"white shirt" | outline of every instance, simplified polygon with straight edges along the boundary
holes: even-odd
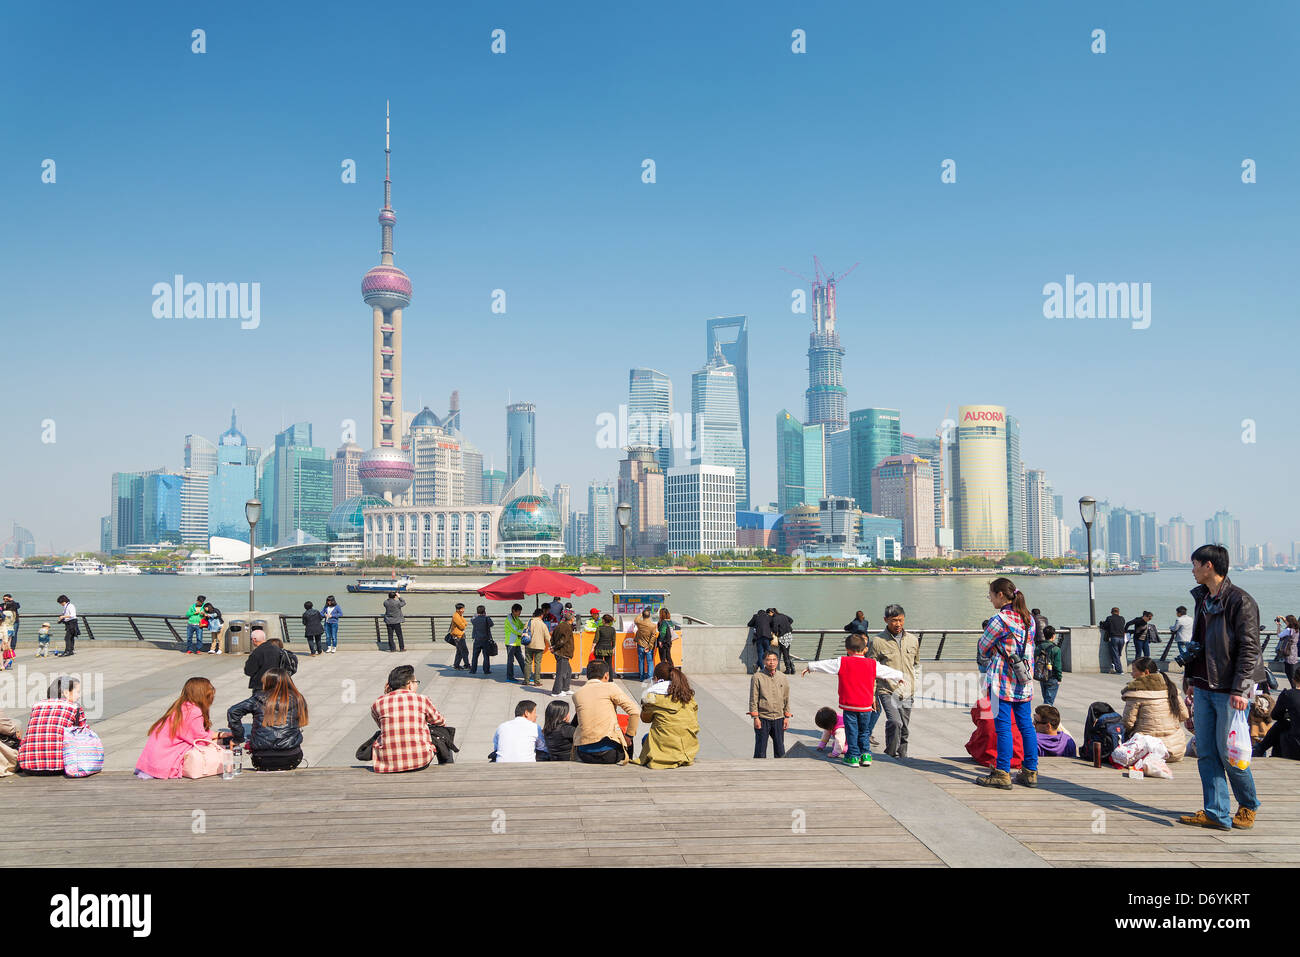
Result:
[[[1194,624],[1192,617],[1188,615],[1177,617],[1174,624],[1171,628],[1175,641],[1190,642],[1192,639]]]
[[[497,756],[497,763],[514,762],[536,762],[536,750],[546,750],[545,741],[541,728],[534,722],[523,716],[519,716],[498,726],[494,736],[494,750]]]
[[[831,659],[807,662],[806,666],[811,670],[838,675],[841,661],[844,656]],[[902,680],[906,677],[903,673],[876,660],[876,676],[892,681]]]
[[[75,606],[70,600],[69,602],[65,604],[63,613],[60,618],[60,620],[71,620],[77,617]]]

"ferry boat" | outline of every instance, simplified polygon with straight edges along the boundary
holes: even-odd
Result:
[[[360,579],[354,584],[347,585],[347,592],[352,593],[372,593],[405,592],[412,583],[412,579],[407,576],[397,577],[395,576],[389,579],[374,578],[370,579]]]
[[[142,574],[142,570],[138,567],[128,563],[123,563],[111,567],[111,573],[117,575],[138,575]]]
[[[106,566],[96,561],[87,559],[77,559],[57,567],[56,572],[60,574],[95,575],[101,575],[107,572]]]
[[[246,567],[208,554],[193,555],[180,565],[175,574],[183,576],[218,577],[231,577],[248,575]]]

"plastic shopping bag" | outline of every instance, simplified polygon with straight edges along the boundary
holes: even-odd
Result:
[[[1228,728],[1227,745],[1227,755],[1229,763],[1234,767],[1244,770],[1249,768],[1252,754],[1252,743],[1249,728],[1248,713],[1246,709],[1233,709]]]

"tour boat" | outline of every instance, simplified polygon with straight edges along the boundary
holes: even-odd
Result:
[[[356,583],[347,585],[347,591],[351,593],[381,593],[396,592],[400,593],[406,591],[412,582],[412,579],[406,576],[383,579],[378,578],[370,579],[359,579]]]
[[[85,559],[77,559],[61,565],[56,569],[57,573],[64,574],[93,575],[101,575],[106,573],[106,566],[96,561]]]
[[[177,575],[186,576],[217,577],[232,577],[246,575],[248,570],[244,566],[206,554],[193,555],[177,569]]]
[[[111,572],[116,575],[139,575],[143,573],[140,568],[128,563],[122,563],[112,567]]]

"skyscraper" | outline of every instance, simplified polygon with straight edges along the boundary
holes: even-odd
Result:
[[[631,505],[627,538],[628,554],[637,557],[653,557],[663,553],[667,536],[665,513],[665,473],[659,466],[654,446],[631,446],[626,449],[626,457],[621,461],[617,489],[618,502]],[[620,544],[616,533],[614,545]]]
[[[1230,563],[1242,564],[1246,558],[1242,547],[1240,532],[1240,522],[1226,510],[1220,510],[1205,522],[1205,544],[1221,544],[1229,551]]]
[[[141,543],[170,542],[178,545],[183,541],[181,533],[182,517],[182,494],[186,478],[181,475],[157,472],[144,477],[142,489],[143,495],[144,526]]]
[[[988,405],[971,405],[958,408],[957,445],[958,469],[955,473],[954,501],[960,515],[959,529],[961,537],[957,545],[963,552],[1003,555],[1008,551],[1008,532],[1009,508],[1006,428],[1006,411],[1004,407]]]
[[[1021,457],[1021,431],[1019,422],[1016,417],[1007,414],[1005,418],[1008,501],[1008,548],[1012,551],[1024,551],[1028,549],[1026,533],[1025,482]]]
[[[784,513],[806,502],[804,483],[804,433],[802,424],[783,408],[776,417],[777,510]]]
[[[826,431],[824,451],[825,459],[826,493],[828,497],[852,497],[852,473],[850,431],[847,427],[833,431]]]
[[[833,274],[823,276],[819,261],[814,257],[816,279],[811,281],[813,305],[812,314],[813,327],[809,337],[808,361],[809,383],[806,393],[806,425],[825,424],[831,432],[848,426],[847,403],[847,392],[843,384],[843,357],[845,353],[836,330],[836,278]]]
[[[551,500],[559,515],[561,522],[561,538],[568,542],[568,528],[570,524],[571,486],[566,483],[557,483],[554,487]]]
[[[468,505],[481,504],[486,501],[483,496],[483,456],[481,451],[467,440],[460,434],[462,463],[464,474],[464,504]]]
[[[706,357],[714,356],[715,346],[720,346],[723,357],[734,367],[737,387],[742,444],[745,451],[744,472],[747,479],[742,495],[738,493],[737,508],[746,509],[750,506],[748,476],[752,475],[750,455],[750,434],[748,368],[748,333],[747,316],[736,316],[716,317],[706,320]]]
[[[325,541],[329,516],[333,506],[333,463],[324,449],[312,445],[312,429],[310,423],[296,423],[275,436],[275,444],[263,467],[259,497],[263,504],[263,520],[257,525],[258,544],[272,546],[299,541],[305,535]]]
[[[464,506],[464,486],[465,476],[459,439],[439,424],[440,419],[426,407],[412,418],[410,426],[411,457],[414,473],[411,504],[418,506]]]
[[[247,542],[249,530],[245,512],[245,503],[257,495],[257,466],[233,462],[220,462],[216,474],[210,481],[208,491],[208,536],[222,537]],[[358,459],[361,453],[359,446],[352,445]],[[334,475],[338,475],[336,458]]]
[[[390,500],[405,493],[411,486],[414,472],[410,460],[400,447],[402,420],[402,316],[412,297],[412,286],[408,276],[394,264],[393,234],[396,217],[391,205],[391,157],[389,117],[386,103],[384,204],[378,217],[381,228],[381,263],[368,271],[362,281],[362,300],[372,308],[372,447],[359,462],[358,473],[364,491]]]
[[[711,554],[735,549],[736,545],[736,508],[733,471],[729,467],[694,465],[670,469],[666,478],[666,494],[667,551],[673,555]]]
[[[803,475],[804,503],[810,505],[818,503],[826,496],[827,477],[826,472],[826,424],[821,423],[803,425]]]
[[[182,544],[207,546],[209,541],[209,484],[214,474],[195,468],[186,468],[183,473],[183,481],[181,489],[181,514],[180,535]]]
[[[900,410],[868,408],[851,412],[849,417],[852,494],[859,508],[868,513],[879,513],[872,500],[871,483],[872,470],[887,456],[902,454],[901,439]]]
[[[529,402],[517,402],[507,405],[507,454],[506,485],[512,485],[526,470],[536,468],[536,406]]]
[[[483,504],[503,504],[501,500],[506,488],[506,474],[503,470],[487,469],[482,472],[481,488]]]
[[[938,551],[935,542],[933,471],[929,461],[915,454],[900,454],[885,457],[872,471],[872,495],[877,514],[901,520],[902,526],[902,558],[936,558]]]
[[[592,481],[589,486],[588,497],[588,548],[590,552],[605,554],[607,548],[615,543],[614,524],[615,526],[616,487],[614,483],[607,481]]]
[[[202,436],[188,433],[185,437],[184,464],[185,469],[191,469],[200,474],[210,475],[215,473],[218,460],[218,446]]]
[[[737,500],[748,501],[747,457],[741,425],[738,387],[735,367],[725,359],[719,342],[708,363],[692,375],[692,415],[694,423],[693,441],[698,451],[692,457],[692,463],[732,467],[735,476]],[[660,458],[661,471],[666,472],[668,468]]]
[[[665,472],[672,464],[674,438],[672,434],[673,397],[671,379],[665,374],[654,369],[634,368],[629,371],[628,446],[654,446],[656,459]]]
[[[1193,549],[1193,526],[1184,520],[1181,514],[1169,518],[1169,522],[1160,528],[1161,537],[1159,559],[1163,563],[1167,562],[1188,563]]]
[[[933,438],[917,439],[917,454],[925,458],[930,462],[933,476],[934,498],[934,512],[936,529],[950,528],[947,517],[947,498],[943,474],[943,446],[941,437],[937,436]]]
[[[338,506],[347,499],[363,493],[357,471],[363,452],[360,446],[352,442],[346,442],[336,451],[333,462],[333,471],[334,505]]]
[[[1026,515],[1026,540],[1024,549],[1035,558],[1058,558],[1064,553],[1064,544],[1058,540],[1059,523],[1055,513],[1053,487],[1044,470],[1026,469],[1024,492]]]

